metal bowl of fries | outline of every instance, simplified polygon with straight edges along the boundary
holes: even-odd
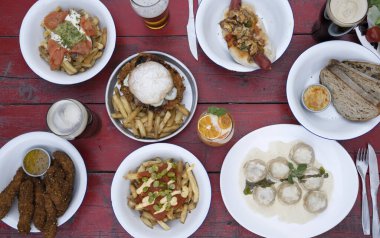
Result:
[[[207,215],[210,206],[211,198],[211,187],[208,175],[202,164],[192,153],[181,147],[172,144],[162,143],[157,143],[144,146],[129,154],[120,165],[114,176],[111,189],[111,197],[113,210],[119,222],[128,233],[134,237],[155,237],[159,238],[174,237],[189,237],[200,227]],[[160,211],[156,212],[154,211],[150,212],[148,207],[143,208],[144,198],[140,204],[138,196],[144,196],[149,194],[152,203],[172,204],[174,206],[168,207],[162,205],[166,212]],[[175,181],[167,187],[159,185],[160,178],[165,181],[169,179]],[[155,195],[163,192],[168,191],[174,195],[167,199],[167,195]],[[149,188],[145,189],[151,178],[145,176],[149,176],[148,171],[154,178]],[[164,216],[158,217],[154,213],[160,214],[164,212]],[[164,173],[168,174],[160,177],[162,171],[167,169]],[[142,174],[145,178],[137,180]],[[171,163],[170,168],[165,166],[169,163]],[[185,199],[181,204],[180,199]],[[170,203],[175,200],[176,204]]]
[[[188,125],[194,114],[197,105],[198,95],[197,85],[195,79],[189,69],[181,62],[172,56],[162,52],[154,51],[148,51],[136,54],[129,57],[119,64],[112,74],[107,84],[105,98],[106,106],[108,114],[112,122],[120,132],[132,139],[142,142],[157,142],[166,140],[173,137],[182,131]],[[125,65],[131,62],[142,54],[148,54],[157,57],[177,72],[182,79],[182,83],[185,88],[182,101],[176,104],[173,109],[154,111],[151,106],[142,105],[134,99],[131,99],[125,95],[118,80],[118,76]]]

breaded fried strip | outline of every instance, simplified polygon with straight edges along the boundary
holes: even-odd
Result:
[[[9,211],[12,205],[12,203],[19,191],[21,183],[25,176],[25,174],[22,168],[20,167],[17,171],[13,178],[13,179],[9,184],[0,194],[0,219],[4,218],[5,216]]]
[[[33,222],[36,227],[41,231],[43,230],[46,220],[46,215],[44,197],[45,188],[41,180],[37,178],[33,178],[34,190],[35,207],[34,208]]]
[[[48,194],[44,194],[44,202],[46,214],[46,222],[43,230],[43,234],[45,238],[53,238],[56,236],[57,230],[57,212],[55,208],[53,203]]]
[[[19,192],[18,201],[19,219],[17,227],[18,227],[18,231],[22,234],[29,234],[31,227],[31,223],[33,215],[34,209],[34,191],[33,193],[34,187],[33,182],[29,179],[28,179],[21,183]]]
[[[53,163],[53,165],[48,169],[47,173],[46,173],[43,181],[44,181],[46,187],[46,191],[53,203],[57,211],[57,216],[59,217],[60,216],[66,211],[68,203],[64,201],[66,201],[67,191],[69,191],[69,185],[66,181],[65,178],[65,174],[63,170],[57,163]]]
[[[58,166],[63,169],[65,176],[65,182],[62,183],[66,185],[62,187],[62,194],[63,194],[62,198],[63,200],[61,206],[57,207],[57,213],[58,217],[64,214],[64,213],[67,209],[71,200],[72,196],[73,189],[75,177],[75,167],[70,157],[64,152],[60,151],[57,151],[53,153],[53,159],[54,157],[53,165]]]

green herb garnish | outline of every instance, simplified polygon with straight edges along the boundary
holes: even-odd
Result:
[[[175,173],[173,172],[168,172],[167,175],[169,177],[175,177]]]
[[[244,195],[248,195],[253,193],[252,192],[251,188],[247,183],[243,191]]]
[[[159,186],[159,181],[154,181],[153,186],[154,188],[155,186],[155,188]]]
[[[301,179],[304,177],[304,174],[307,168],[307,164],[299,164],[296,169],[293,164],[289,162],[288,165],[290,172],[288,176],[287,181],[292,184],[294,183],[294,178]]]
[[[147,192],[149,188],[150,187],[144,187],[143,190],[143,192]]]
[[[223,108],[213,107],[209,107],[208,109],[208,113],[215,115],[219,117],[225,115],[227,112],[227,110]]]

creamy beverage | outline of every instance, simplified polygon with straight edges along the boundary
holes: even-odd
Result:
[[[169,0],[131,0],[131,4],[135,12],[145,20],[146,26],[152,29],[160,29],[164,27],[167,23],[169,16],[168,8],[169,2]]]
[[[91,115],[83,104],[76,100],[72,99],[65,99],[57,102],[52,105],[49,109],[47,116],[47,123],[50,130],[55,134],[69,140],[74,139],[80,135],[85,130],[88,123],[91,118]]]
[[[359,23],[365,16],[367,12],[368,8],[368,4],[367,0],[330,0],[327,4],[327,13],[330,19],[336,24],[342,27],[351,27]]]

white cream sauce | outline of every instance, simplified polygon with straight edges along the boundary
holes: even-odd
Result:
[[[245,197],[246,201],[255,212],[257,212],[266,217],[273,217],[277,216],[280,220],[289,223],[293,223],[304,224],[316,217],[319,214],[313,214],[306,211],[303,205],[303,199],[307,192],[302,186],[300,186],[302,190],[302,199],[297,203],[293,205],[287,205],[280,201],[277,196],[274,203],[268,207],[259,205],[253,198],[253,195],[246,195]],[[246,161],[254,159],[260,159],[268,163],[270,160],[280,156],[286,158],[290,161],[288,154],[293,146],[302,141],[294,141],[289,143],[285,143],[280,141],[276,141],[269,144],[269,147],[267,151],[263,151],[257,148],[253,148],[248,154],[244,162],[241,166],[240,180],[241,188],[240,190],[243,191],[245,186],[245,179],[243,169],[243,167]],[[322,187],[320,190],[325,192],[329,201],[330,201],[333,188],[333,176],[330,172],[326,170],[329,176],[325,179]],[[323,166],[318,162],[318,158],[316,156],[313,166],[317,168]],[[281,183],[276,183],[275,186],[276,190]]]

